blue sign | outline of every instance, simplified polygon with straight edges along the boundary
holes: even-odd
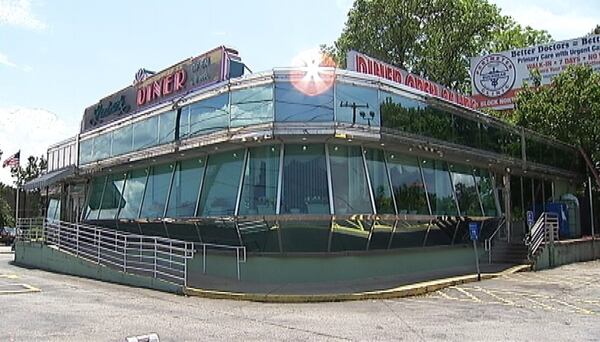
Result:
[[[469,225],[470,240],[477,241],[479,238],[479,224],[476,222],[470,222]]]
[[[533,211],[527,211],[527,221],[528,227],[532,227],[533,226],[535,222],[534,215]]]

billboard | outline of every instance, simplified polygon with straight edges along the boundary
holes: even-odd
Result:
[[[550,84],[553,78],[570,65],[579,64],[588,64],[595,70],[600,70],[600,35],[591,35],[585,37],[516,49],[479,57],[470,58],[470,71],[472,83],[472,97],[477,100],[479,107],[496,109],[501,110],[514,108],[514,102],[516,94],[526,82],[531,84],[531,71],[536,69],[540,72],[543,85]]]
[[[474,109],[477,109],[477,101],[466,95],[461,94],[442,85],[431,81],[402,69],[355,51],[352,50],[347,52],[347,69],[349,70],[381,77],[425,92],[431,95],[443,98],[451,102]]]
[[[162,103],[192,91],[224,80],[230,77],[229,66],[229,54],[231,50],[224,47],[219,47],[201,55],[180,62],[160,72],[154,74],[146,72],[143,78],[136,74],[136,80],[134,84],[102,99],[96,104],[85,109],[81,127],[81,133],[85,132],[157,104]],[[137,74],[142,74],[140,69]]]

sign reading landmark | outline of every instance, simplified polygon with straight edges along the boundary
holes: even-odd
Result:
[[[478,107],[486,107],[501,110],[514,108],[515,94],[527,83],[531,84],[531,71],[537,68],[542,78],[542,85],[550,84],[553,78],[570,65],[577,64],[588,64],[595,70],[600,70],[600,35],[591,35],[585,37],[512,50],[502,52],[481,57],[472,57],[470,63],[470,70],[472,82],[472,97],[478,101]]]
[[[347,53],[347,66],[348,70],[355,71],[380,77],[414,88],[435,96],[439,97],[463,106],[475,109],[477,108],[477,101],[470,97],[459,93],[444,86],[399,68],[373,58],[361,53],[352,50]]]
[[[158,73],[152,73],[142,69],[136,74],[134,84],[114,94],[102,99],[96,104],[85,109],[80,132],[85,132],[157,104],[173,100],[190,92],[222,81],[229,78],[229,53],[234,53],[233,51],[224,47],[219,47],[199,56],[181,62]]]

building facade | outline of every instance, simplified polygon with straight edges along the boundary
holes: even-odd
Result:
[[[285,256],[331,254],[420,248],[425,254],[431,246],[463,246],[469,241],[468,222],[478,222],[484,239],[499,228],[513,241],[521,241],[527,232],[527,211],[540,215],[550,203],[563,202],[569,209],[569,227],[561,232],[567,238],[581,235],[581,198],[586,171],[576,148],[473,110],[386,79],[335,68],[319,68],[316,72],[300,68],[279,69],[237,77],[223,77],[223,64],[219,75],[195,87],[187,84],[194,68],[183,65],[149,77],[133,89],[111,95],[110,105],[100,103],[87,109],[80,134],[48,149],[49,171],[44,182],[31,183],[29,187],[47,187],[49,202],[47,217],[69,221],[83,221],[125,232],[199,242],[247,247],[249,254]],[[188,73],[175,78],[180,69]]]

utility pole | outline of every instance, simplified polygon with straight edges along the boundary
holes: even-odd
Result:
[[[356,110],[360,108],[369,108],[369,106],[368,104],[364,105],[358,104],[354,102],[350,103],[347,101],[345,101],[340,102],[340,107],[343,108],[352,108],[353,113],[352,116],[352,125],[355,125],[356,123]],[[374,112],[373,115],[374,117]]]

